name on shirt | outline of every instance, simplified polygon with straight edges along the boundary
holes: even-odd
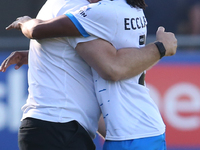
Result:
[[[144,15],[143,17],[131,18],[124,18],[125,31],[126,30],[134,30],[144,28],[148,25],[147,24],[146,18]]]

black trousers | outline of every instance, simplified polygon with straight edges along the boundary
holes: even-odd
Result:
[[[21,123],[21,124],[18,135],[18,139],[19,149],[22,150],[95,150],[95,146],[92,140],[87,132],[78,122],[74,121],[73,121],[66,123],[57,123],[40,120],[32,118],[25,118]]]

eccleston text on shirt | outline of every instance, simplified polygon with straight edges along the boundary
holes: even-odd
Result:
[[[142,28],[145,28],[147,24],[147,22],[145,16],[141,17],[133,18],[124,18],[125,31],[126,30],[132,30],[130,29],[134,30]]]

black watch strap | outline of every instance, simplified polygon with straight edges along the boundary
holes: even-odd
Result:
[[[155,42],[154,44],[156,45],[160,54],[160,60],[164,55],[165,57],[166,50],[162,42]]]

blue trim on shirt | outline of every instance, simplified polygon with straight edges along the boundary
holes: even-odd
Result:
[[[69,13],[66,14],[66,15],[74,24],[79,31],[82,35],[84,37],[88,37],[91,36],[87,33],[83,27],[79,22],[74,16],[73,14]]]

